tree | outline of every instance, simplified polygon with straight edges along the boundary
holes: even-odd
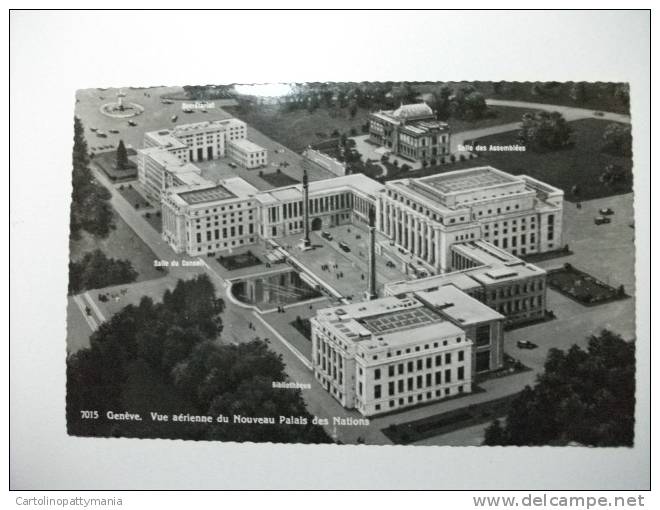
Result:
[[[523,115],[521,129],[519,136],[522,141],[527,147],[537,151],[558,149],[568,145],[571,139],[572,129],[561,114],[557,112],[550,112],[542,111],[534,113],[527,113]]]
[[[357,103],[354,102],[350,105],[349,110],[349,114],[351,119],[355,118],[356,115],[358,111],[358,107]]]
[[[124,170],[128,168],[129,164],[128,156],[126,148],[124,144],[123,140],[120,140],[117,147],[116,154],[116,166],[118,170]]]
[[[87,146],[84,136],[84,128],[80,120],[75,116],[74,121],[73,165],[72,180],[72,200],[70,218],[70,234],[72,239],[79,239],[81,231],[86,231],[100,238],[105,238],[114,227],[114,218],[109,203],[111,195],[107,189],[95,181],[89,167],[90,160]]]
[[[566,352],[551,348],[546,359],[544,374],[539,375],[533,388],[528,386],[515,398],[508,411],[504,426],[494,423],[487,429],[484,444],[493,445],[558,445],[573,442],[591,446],[632,446],[634,430],[635,379],[635,348],[633,342],[626,342],[618,335],[604,329],[598,336],[590,337],[586,351],[575,345]]]
[[[620,185],[628,183],[632,176],[630,171],[628,171],[620,165],[612,163],[606,166],[604,170],[601,174],[599,180],[607,186],[616,187]]]
[[[69,261],[69,293],[74,294],[84,290],[107,287],[107,286],[128,283],[135,281],[138,275],[128,260],[120,260],[108,258],[101,250],[97,249],[93,251],[86,253],[82,259],[78,262]]]
[[[619,156],[630,156],[632,153],[632,143],[631,126],[618,123],[611,123],[606,128],[603,135],[604,144],[602,150],[611,154]]]

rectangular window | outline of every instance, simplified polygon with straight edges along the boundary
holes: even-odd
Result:
[[[446,370],[445,371],[445,376],[444,374],[445,383],[450,383],[451,381],[451,371],[452,370],[448,369]]]
[[[491,340],[490,324],[487,324],[476,327],[476,342],[477,346],[485,346],[490,344]]]
[[[375,385],[374,388],[374,398],[377,399],[381,398],[381,386],[379,385]]]
[[[381,372],[380,369],[375,369],[374,372],[374,378],[375,380],[379,380],[381,376]]]

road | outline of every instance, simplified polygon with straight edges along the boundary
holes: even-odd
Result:
[[[517,108],[528,110],[538,110],[561,113],[568,122],[585,119],[593,119],[625,123],[630,123],[630,116],[611,112],[599,112],[603,115],[596,115],[594,110],[557,105],[517,101],[486,99],[487,106],[499,106]],[[520,122],[515,122],[489,127],[453,133],[451,134],[450,149],[452,153],[458,152],[458,145],[464,145],[466,142],[489,136],[516,130],[520,128]]]

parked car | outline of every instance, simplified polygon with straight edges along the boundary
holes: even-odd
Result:
[[[518,341],[517,342],[517,347],[521,349],[533,349],[537,347],[538,346],[534,343],[528,340],[520,340]]]
[[[113,134],[118,134],[119,132],[119,130],[115,129],[110,129],[109,132]]]
[[[345,252],[350,252],[351,250],[349,246],[344,242],[342,241],[343,242],[339,242],[339,247]]]
[[[599,214],[604,215],[612,215],[614,214],[614,210],[608,207],[609,208],[603,208],[599,209]]]
[[[105,132],[101,131],[97,131],[96,134],[97,137],[103,138],[107,138],[107,134]]]
[[[390,261],[392,260],[387,260],[386,265],[387,267],[394,268],[395,266],[394,262]]]
[[[596,218],[595,216],[594,223],[597,225],[606,224],[611,223],[611,219],[608,217],[601,216],[597,216]]]
[[[97,128],[95,127],[90,127],[90,131],[95,132],[97,131]]]
[[[330,241],[334,238],[333,237],[330,232],[325,231],[321,234],[322,236],[322,237]]]
[[[237,165],[235,163],[231,162],[229,162],[228,165],[232,168],[237,168]]]
[[[135,121],[131,120],[129,120],[128,123],[129,126],[133,127],[137,126],[137,123]]]

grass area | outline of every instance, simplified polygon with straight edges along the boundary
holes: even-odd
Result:
[[[289,323],[290,325],[303,335],[307,340],[311,341],[311,324],[309,318],[304,318],[297,316],[295,320]]]
[[[275,188],[297,184],[299,181],[282,172],[276,172],[260,175],[261,179],[262,179],[270,184]]]
[[[489,115],[485,118],[473,121],[458,119],[450,119],[448,122],[452,132],[457,133],[459,132],[490,127],[503,124],[507,124],[522,121],[522,116],[526,113],[531,113],[538,110],[497,106],[490,106],[488,109]]]
[[[145,220],[154,228],[157,232],[162,233],[162,217],[160,212],[146,212],[144,215]]]
[[[118,190],[123,197],[136,209],[147,207],[151,207],[151,203],[130,184],[125,185],[120,185]]]
[[[321,107],[311,113],[304,109],[292,111],[285,111],[276,105],[259,105],[247,111],[236,108],[226,107],[225,110],[244,121],[267,136],[296,152],[301,152],[309,146],[335,136],[334,132],[350,134],[351,129],[356,130],[357,134],[361,134],[361,127],[367,122],[369,111],[360,108],[353,119],[350,115],[349,108],[334,107],[330,108]]]
[[[406,177],[413,178],[483,165],[490,165],[515,175],[526,174],[564,190],[566,199],[573,202],[600,198],[632,192],[632,158],[616,156],[600,151],[603,145],[603,134],[610,121],[586,119],[569,123],[574,130],[574,144],[570,147],[554,151],[540,152],[529,151],[523,152],[482,152],[479,158],[424,169],[407,173]],[[600,181],[600,177],[609,163],[621,166],[626,176],[623,181],[613,185],[609,185]],[[508,145],[518,143],[516,130],[479,139],[479,144]],[[571,189],[576,184],[580,191],[578,196],[572,194]],[[400,178],[400,175],[388,175],[388,179]]]
[[[157,258],[151,250],[129,226],[115,213],[114,220],[115,227],[105,239],[98,239],[83,230],[80,240],[70,241],[70,260],[79,261],[86,253],[98,248],[109,258],[129,260],[138,274],[137,282],[162,277],[165,273],[157,270],[153,265],[153,261]]]
[[[226,256],[222,255],[217,260],[224,268],[230,271],[258,265],[262,264],[262,261],[249,250],[244,253]]]
[[[566,264],[561,268],[548,271],[547,280],[548,285],[555,290],[580,303],[586,306],[591,306],[629,297],[625,293],[623,286],[616,289],[593,277],[588,274],[577,269],[570,264]]]
[[[133,162],[129,160],[127,169],[118,169],[116,166],[116,150],[106,152],[95,154],[93,160],[112,181],[120,181],[134,179],[137,177],[137,165]],[[129,149],[127,152],[129,156],[137,154],[135,150]]]
[[[487,423],[496,418],[505,415],[511,403],[517,394],[478,404],[473,405],[417,420],[400,424],[393,424],[383,430],[384,434],[396,444],[410,444],[431,437],[448,433],[452,431],[477,425],[481,423]]]

